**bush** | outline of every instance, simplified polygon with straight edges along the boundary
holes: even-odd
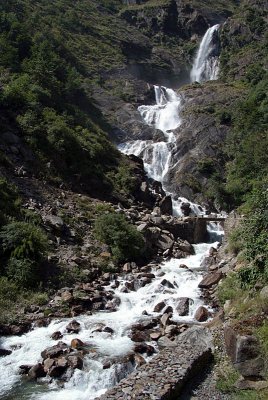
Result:
[[[41,229],[32,224],[25,222],[13,222],[1,228],[0,236],[3,258],[6,264],[6,274],[19,285],[26,288],[29,287],[34,287],[41,279],[41,265],[46,255],[48,248],[48,241],[46,236]]]
[[[109,213],[101,216],[96,219],[94,229],[96,237],[101,241],[105,243],[110,246],[111,251],[115,261],[120,262],[130,260],[135,260],[142,254],[144,246],[144,242],[142,234],[138,232],[134,226],[129,223],[123,215],[114,213]]]

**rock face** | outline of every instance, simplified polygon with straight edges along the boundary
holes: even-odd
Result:
[[[224,329],[224,334],[227,354],[229,355],[232,361],[234,366],[239,372],[242,376],[247,377],[263,377],[264,373],[264,361],[262,353],[259,342],[255,336],[249,335],[241,335],[236,332],[231,326],[226,325]]]

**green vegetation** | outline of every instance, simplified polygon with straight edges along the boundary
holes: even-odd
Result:
[[[14,0],[0,5],[0,47],[4,55],[0,61],[0,79],[1,83],[0,102],[0,119],[1,125],[0,134],[10,131],[18,133],[34,153],[34,159],[28,161],[30,169],[34,168],[37,174],[56,183],[63,180],[94,194],[111,193],[114,187],[121,184],[117,180],[117,171],[124,159],[109,140],[106,132],[111,128],[91,99],[91,86],[100,80],[100,71],[104,72],[121,64],[126,59],[118,43],[118,38],[128,40],[132,30],[125,32],[113,15],[119,3],[115,1],[103,1],[99,11],[99,2],[79,1],[74,9],[73,2],[59,0],[50,5],[45,1],[37,2],[30,0]]]
[[[138,259],[141,255],[143,251],[144,247],[144,242],[142,234],[138,232],[134,226],[129,223],[123,215],[114,213],[109,213],[101,216],[96,219],[95,225],[94,229],[96,237],[101,241],[105,243],[110,247],[113,257],[116,262],[131,261]]]

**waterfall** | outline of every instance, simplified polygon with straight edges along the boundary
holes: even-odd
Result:
[[[201,42],[190,74],[191,82],[199,82],[217,79],[219,70],[218,45],[217,41],[215,41],[219,27],[219,24],[217,24],[208,29]]]

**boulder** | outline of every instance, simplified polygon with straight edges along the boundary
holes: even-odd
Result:
[[[9,355],[13,352],[10,350],[4,349],[0,349],[0,357]]]
[[[70,348],[65,343],[60,341],[58,344],[48,348],[41,352],[41,355],[43,359],[52,358],[56,358],[66,353],[70,352]]]
[[[135,353],[139,353],[143,354],[145,353],[149,356],[150,356],[155,353],[155,351],[154,347],[147,344],[143,342],[144,343],[139,343],[135,345],[134,350]]]
[[[74,369],[82,369],[83,367],[83,361],[81,357],[80,356],[72,355],[74,356],[69,356],[68,358],[68,362],[70,366]]]
[[[54,332],[51,336],[50,335],[51,339],[55,340],[59,340],[60,339],[63,337],[62,333],[59,331]]]
[[[209,317],[209,312],[204,306],[200,306],[196,311],[194,317],[198,322],[202,322],[206,321]]]
[[[232,361],[234,366],[239,372],[242,376],[247,377],[264,377],[264,363],[263,354],[258,340],[255,336],[251,335],[242,335],[238,333],[229,325],[225,325],[224,330],[224,335],[227,354],[228,354]]]
[[[71,342],[71,347],[75,349],[79,349],[83,347],[84,345],[84,344],[80,339],[76,338],[74,339],[72,339]]]
[[[163,279],[161,282],[161,286],[162,285],[168,288],[173,289],[174,289],[174,285],[169,281],[167,279]]]
[[[135,362],[137,366],[140,366],[146,363],[145,358],[138,354],[135,354],[134,359]]]
[[[223,276],[222,272],[212,272],[214,273],[209,273],[209,274],[205,276],[199,284],[198,287],[203,289],[207,289],[212,287],[212,286],[216,284],[221,280]]]
[[[49,358],[45,359],[43,364],[44,368],[44,370],[47,374],[48,372],[52,367],[53,366],[54,366],[56,361],[54,360],[56,359],[52,359]]]
[[[148,340],[149,336],[146,332],[142,331],[135,331],[131,333],[130,337],[132,341],[137,342],[143,342],[147,340]]]
[[[164,301],[163,301],[159,303],[155,306],[153,311],[158,313],[161,312],[166,305]]]
[[[176,310],[179,316],[185,316],[189,314],[189,310],[190,300],[188,297],[183,297],[178,299],[178,303],[176,305]]]
[[[33,379],[41,378],[46,376],[46,374],[44,370],[44,368],[42,364],[39,363],[30,368],[29,373],[28,371],[28,376]]]
[[[171,196],[166,196],[159,202],[159,206],[160,208],[161,214],[165,214],[172,215],[173,210],[172,205],[172,201]]]
[[[157,242],[157,247],[162,250],[164,251],[173,247],[174,243],[174,239],[170,236],[164,233],[161,233],[159,238]]]
[[[160,320],[161,323],[163,327],[167,327],[165,326],[168,325],[170,322],[170,317],[171,317],[170,313],[167,313],[163,314]]]
[[[67,367],[67,363],[65,367],[64,367],[56,365],[53,366],[49,369],[48,374],[49,376],[55,378],[59,378],[65,371]]]
[[[69,333],[79,333],[80,329],[81,329],[80,327],[80,323],[75,320],[71,321],[66,327],[66,331]]]

